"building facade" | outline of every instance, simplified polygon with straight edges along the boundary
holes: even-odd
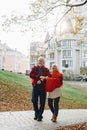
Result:
[[[48,39],[46,43],[42,44],[43,48],[47,44],[47,48],[43,49],[39,49],[39,45],[37,41],[37,43],[32,43],[30,49],[31,50],[30,55],[30,59],[31,59],[30,61],[31,67],[37,63],[37,61],[38,57],[42,55],[43,56],[46,58],[46,65],[50,70],[53,63],[56,63],[57,64],[62,73],[66,72],[67,69],[68,71],[69,69],[70,73],[78,75],[80,74],[80,71],[81,67],[87,67],[87,42],[84,36],[82,36],[84,34],[78,34],[78,37],[72,34],[67,34],[65,35],[60,37],[60,36],[53,37],[53,38],[49,40]],[[83,41],[79,38],[82,37],[80,36],[84,37],[84,41]]]
[[[48,63],[49,68],[51,68],[52,64],[55,63],[56,63],[61,71],[64,72],[65,72],[67,68],[69,70],[74,74],[80,74],[80,68],[83,67],[87,67],[87,44],[86,42],[84,43],[80,43],[82,42],[77,39],[78,38],[73,38],[73,37],[72,35],[70,39],[69,33],[68,35],[65,36],[61,38],[57,37],[53,40],[53,38],[51,42],[50,40],[48,44],[47,56],[46,56],[48,60],[46,61],[50,61]]]
[[[11,71],[19,73],[26,73],[26,70],[29,69],[29,59],[24,55],[20,52],[16,50],[14,50],[9,47],[5,44],[1,44],[0,42],[0,69],[5,70]]]

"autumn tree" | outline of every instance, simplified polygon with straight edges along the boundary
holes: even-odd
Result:
[[[54,20],[53,27],[54,25],[56,29],[56,27],[61,20],[67,15],[69,14],[67,13],[72,13],[73,11],[73,18],[76,24],[75,23],[75,28],[74,32],[75,34],[79,32],[80,31],[82,26],[82,22],[84,18],[84,17],[75,16],[74,13],[74,8],[77,8],[82,6],[86,4],[87,4],[87,0],[76,0],[78,1],[70,0],[34,0],[30,5],[29,3],[29,7],[31,11],[31,13],[27,15],[21,15],[21,16],[17,14],[12,12],[10,15],[10,17],[6,16],[7,15],[2,16],[2,29],[6,31],[6,30],[10,30],[9,29],[12,25],[16,24],[20,26],[22,26],[22,30],[20,31],[25,31],[34,30],[35,28],[39,28],[36,26],[40,25],[39,26],[43,27],[44,30],[46,30],[47,22],[50,23],[50,20]],[[55,18],[54,16],[55,14]]]
[[[59,14],[61,13],[61,17],[60,18],[60,14],[55,21],[55,29],[58,24],[66,15],[71,14],[73,21],[74,19],[75,25],[74,32],[72,33],[77,34],[82,28],[82,23],[84,19],[84,16],[79,16],[75,15],[74,10],[74,9],[84,5],[87,4],[87,0],[83,1],[85,0],[79,0],[75,1],[71,0],[54,0],[56,1],[48,0],[38,0],[38,1],[33,3],[32,5],[34,14],[36,14],[36,18],[41,19],[43,19],[50,16],[49,15],[50,13],[51,17],[55,14],[55,11],[58,15]]]

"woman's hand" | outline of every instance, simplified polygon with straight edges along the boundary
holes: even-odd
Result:
[[[44,79],[47,79],[48,76],[40,76],[40,78],[43,82]]]

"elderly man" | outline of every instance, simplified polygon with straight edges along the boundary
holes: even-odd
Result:
[[[46,84],[46,80],[43,80],[43,82],[40,78],[40,76],[46,76],[50,77],[51,75],[48,68],[46,67],[45,66],[45,59],[43,57],[39,57],[38,60],[38,61],[37,65],[32,68],[30,72],[30,78],[32,78],[32,88],[33,86],[32,91],[32,100],[35,113],[35,115],[34,120],[41,121],[42,121],[43,116],[42,115],[44,111],[45,104],[46,98],[46,92],[45,88]],[[40,98],[39,102],[40,100],[39,104],[38,102],[38,98]]]

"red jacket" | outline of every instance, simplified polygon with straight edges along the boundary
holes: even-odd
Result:
[[[62,86],[63,82],[63,76],[60,72],[56,71],[52,73],[52,77],[51,78],[47,78],[46,85],[46,91],[49,92],[53,91],[55,88],[58,88]]]
[[[38,66],[34,66],[31,70],[29,76],[30,74],[30,78],[32,78],[32,85],[35,86],[37,82],[40,78],[38,72],[38,67],[40,66],[36,65]],[[51,75],[49,69],[44,66],[42,66],[42,76],[46,76],[51,77]],[[45,84],[46,86],[45,82],[42,82],[43,87]]]

